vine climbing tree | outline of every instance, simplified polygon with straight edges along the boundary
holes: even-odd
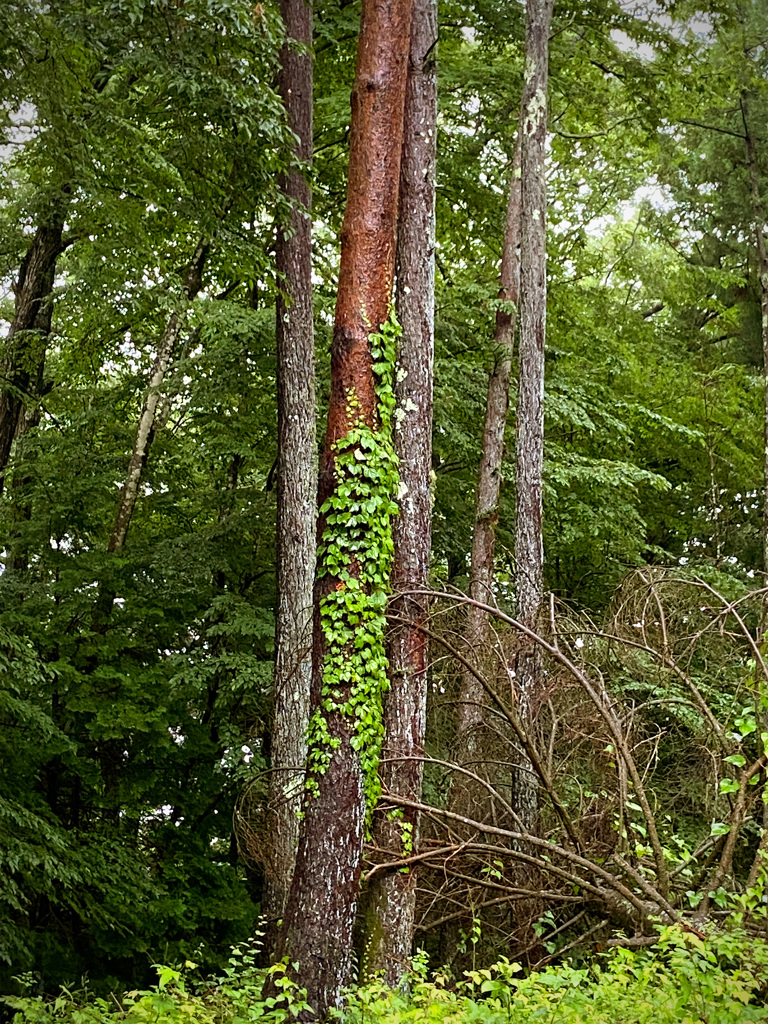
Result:
[[[427,587],[431,540],[431,490],[430,486],[434,347],[434,284],[437,81],[435,51],[437,36],[437,0],[414,0],[400,185],[400,207],[398,228],[396,306],[402,329],[395,379],[396,410],[393,443],[399,462],[398,510],[393,526],[391,629],[388,642],[390,684],[384,714],[384,754],[380,773],[384,789],[418,801],[421,797],[427,697],[427,643],[423,629],[429,608],[422,592]],[[409,964],[415,922],[417,869],[380,870],[369,878],[366,925],[366,961],[372,970],[383,971],[388,984],[396,984]],[[412,808],[393,808],[384,799],[372,828],[373,845],[397,857],[411,853],[418,840],[419,816]]]
[[[397,466],[391,440],[391,419],[394,406],[393,373],[398,326],[391,310],[405,94],[412,0],[365,0],[362,9],[355,80],[351,99],[352,113],[347,203],[341,234],[341,259],[331,360],[331,388],[326,435],[319,470],[319,544],[314,606],[313,670],[304,815],[291,891],[279,946],[298,967],[298,979],[307,990],[309,1003],[320,1017],[337,1002],[351,971],[351,943],[366,826],[378,795],[378,756],[382,739],[382,697],[388,681],[384,642],[386,602],[392,551],[391,517],[396,508]]]

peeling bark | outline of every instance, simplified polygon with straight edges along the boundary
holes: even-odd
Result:
[[[335,488],[335,445],[356,422],[377,427],[377,405],[369,335],[386,322],[393,278],[404,103],[412,0],[363,0],[355,82],[351,100],[352,114],[347,202],[341,233],[341,261],[331,361],[331,388],[326,435],[320,466],[318,493],[321,506]],[[338,712],[325,714],[332,747],[329,766],[317,779],[318,795],[306,798],[295,872],[277,953],[298,964],[298,982],[308,990],[308,1001],[319,1017],[339,1003],[342,987],[349,981],[352,963],[351,943],[361,868],[365,814],[364,785],[359,756],[352,743],[352,719]],[[320,620],[320,601],[337,581],[319,577],[315,585],[311,711],[321,703],[325,641]],[[325,525],[321,517],[317,530],[320,537]],[[340,704],[349,696],[341,693]]]
[[[515,553],[517,619],[530,630],[539,630],[543,595],[542,486],[544,426],[544,357],[547,299],[546,268],[546,201],[545,150],[547,126],[548,38],[554,0],[526,0],[526,59],[524,93],[521,115],[522,156],[521,287],[519,339],[519,372],[516,440],[516,482]],[[528,641],[518,653],[516,677],[521,719],[529,718],[533,701],[541,680],[542,665],[539,647]],[[539,808],[536,778],[524,763],[516,774],[515,808],[525,829],[532,829]]]
[[[437,0],[414,0],[405,108],[398,225],[396,304],[402,330],[395,379],[396,406],[394,444],[399,460],[400,485],[399,514],[393,522],[394,553],[391,613],[405,622],[393,625],[389,639],[390,689],[386,698],[384,747],[380,774],[384,791],[421,801],[424,743],[426,724],[427,672],[427,642],[422,630],[428,611],[426,598],[402,596],[405,591],[423,590],[427,587],[431,538],[431,459],[434,335],[435,169],[436,153],[437,80],[434,48],[437,40]],[[372,879],[368,893],[366,967],[383,974],[387,984],[395,986],[409,965],[415,924],[417,868],[381,872]],[[373,844],[398,856],[418,844],[419,814],[412,808],[402,808],[403,817],[394,821],[380,811],[374,822]]]
[[[110,552],[121,550],[124,546],[138,495],[141,478],[151,443],[156,412],[161,399],[160,390],[182,327],[182,320],[178,312],[174,312],[169,319],[159,344],[139,418],[133,448],[114,523],[107,546]],[[185,301],[189,302],[197,295],[202,285],[202,273],[209,248],[201,242],[187,268],[182,287],[182,293]]]
[[[14,316],[5,344],[5,350],[0,366],[0,492],[14,439],[26,433],[30,425],[26,418],[26,411],[32,407],[42,387],[47,342],[51,329],[53,306],[53,289],[57,260],[65,247],[63,236],[64,214],[56,214],[49,223],[39,226],[29,246],[14,286],[15,302]]]
[[[268,827],[269,849],[265,897],[261,908],[269,931],[283,915],[296,860],[311,681],[312,601],[316,554],[317,484],[315,419],[316,415],[314,334],[313,327],[310,187],[304,171],[293,167],[281,182],[283,193],[293,204],[289,232],[278,231],[276,266],[282,282],[277,301],[278,457],[277,480],[277,594],[274,728],[272,732]],[[280,89],[290,127],[298,139],[296,158],[308,164],[312,155],[312,57],[308,50],[312,42],[312,5],[301,0],[281,0],[281,11],[288,38],[308,49],[300,53],[290,43],[282,47]]]

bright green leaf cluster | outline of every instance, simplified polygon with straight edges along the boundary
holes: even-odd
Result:
[[[317,793],[316,777],[325,771],[338,741],[332,741],[327,719],[336,713],[353,719],[352,745],[360,757],[368,819],[376,804],[380,790],[378,765],[383,736],[382,699],[388,685],[388,662],[385,649],[386,606],[393,551],[391,520],[397,509],[395,499],[398,483],[397,459],[392,442],[392,420],[395,404],[392,382],[400,326],[392,309],[388,321],[370,339],[376,385],[378,424],[374,430],[358,418],[347,434],[335,444],[336,489],[320,509],[325,525],[318,555],[319,575],[337,581],[334,588],[321,599],[321,620],[325,643],[322,699],[309,724],[308,789]],[[354,410],[354,395],[349,404]]]

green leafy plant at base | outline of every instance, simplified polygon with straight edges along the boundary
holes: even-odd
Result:
[[[320,612],[325,644],[322,699],[309,724],[308,789],[317,793],[316,777],[327,769],[336,741],[331,738],[327,725],[328,715],[341,714],[354,720],[352,745],[360,757],[368,818],[379,796],[378,762],[383,738],[382,699],[388,685],[388,662],[385,649],[386,607],[393,552],[391,520],[398,510],[394,499],[398,484],[397,458],[392,443],[392,422],[396,403],[392,386],[397,339],[402,332],[392,309],[386,323],[370,339],[376,385],[378,424],[375,430],[354,416],[354,395],[349,402],[353,427],[335,445],[336,488],[320,509],[325,525],[318,553],[319,575],[336,580],[335,588],[321,599]]]
[[[489,968],[465,972],[465,980],[449,989],[446,977],[438,973],[432,981],[427,981],[423,963],[410,979],[410,987],[394,992],[378,981],[350,993],[347,1009],[338,1013],[338,1019],[348,1024],[402,1024],[428,1021],[443,1024],[524,1024],[534,1021],[580,1024],[740,1024],[768,1020],[768,1009],[765,1005],[768,988],[768,944],[737,930],[714,933],[704,940],[675,928],[665,928],[655,948],[638,951],[617,947],[598,959],[594,966],[557,965],[524,975],[521,966],[504,959]]]
[[[491,967],[466,971],[464,980],[452,986],[440,971],[429,981],[425,953],[416,953],[412,974],[397,992],[378,980],[347,992],[347,1006],[331,1015],[344,1024],[528,1024],[532,1021],[584,1024],[741,1024],[768,1021],[768,942],[737,927],[713,932],[705,939],[671,926],[662,930],[656,946],[638,951],[616,947],[589,964],[560,964],[524,974],[520,965],[503,958]],[[158,982],[152,988],[103,999],[86,990],[63,989],[53,1000],[39,997],[6,997],[3,1002],[13,1010],[13,1024],[205,1024],[288,1024],[309,1010],[305,993],[288,977],[284,962],[265,970],[254,967],[255,948],[237,947],[221,977],[209,980],[195,979],[196,965],[188,961],[181,967],[157,966]],[[276,994],[263,998],[264,983],[269,974]]]
[[[151,989],[127,992],[120,998],[114,995],[109,999],[95,996],[85,988],[76,992],[64,987],[55,999],[36,997],[7,997],[2,1000],[15,1011],[12,1019],[15,1024],[152,1024],[162,1021],[171,1024],[288,1024],[310,1008],[306,1001],[306,993],[287,975],[285,963],[279,963],[266,970],[254,967],[256,949],[245,945],[234,949],[222,977],[205,982],[195,981],[192,974],[198,966],[189,960],[179,969],[157,964],[158,982]],[[276,994],[264,997],[262,993],[268,975]]]

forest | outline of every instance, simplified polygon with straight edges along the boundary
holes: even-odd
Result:
[[[230,1024],[335,1019],[370,1024],[554,1021],[611,1024],[768,1021],[768,317],[768,7],[760,0],[4,0],[0,13],[0,1019],[23,1024]]]

